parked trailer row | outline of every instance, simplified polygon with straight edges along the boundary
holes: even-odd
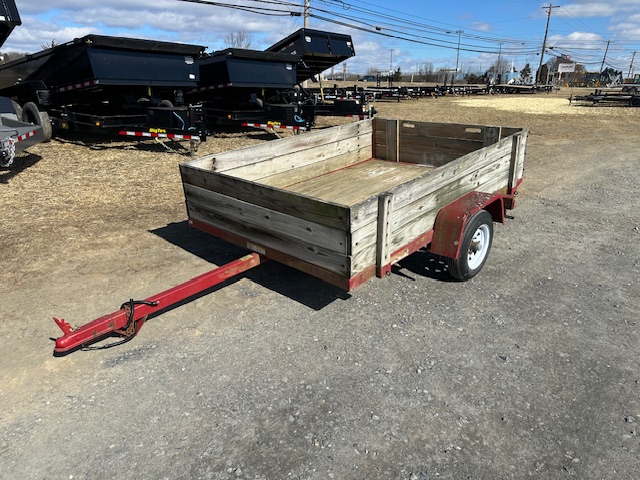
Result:
[[[601,104],[599,103],[606,104],[627,105],[633,107],[640,107],[640,94],[605,92],[597,88],[592,94],[585,95],[571,96],[569,99],[570,103],[576,102],[583,103],[588,103],[594,105]]]
[[[144,132],[162,135],[188,135],[195,139],[206,139],[206,128],[214,125],[271,122],[309,128],[317,114],[333,113],[331,105],[317,106],[307,98],[295,97],[294,87],[310,77],[356,54],[350,36],[302,28],[265,51],[232,49],[206,54],[204,46],[96,35],[89,35],[11,62],[0,67],[0,94],[10,97],[23,108],[24,119],[42,127],[48,139],[56,130],[113,130],[121,132]],[[364,114],[367,108],[355,102],[350,103],[342,106],[336,113]]]

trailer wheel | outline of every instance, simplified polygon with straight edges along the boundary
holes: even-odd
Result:
[[[465,281],[470,279],[476,275],[482,268],[487,258],[491,248],[493,236],[493,220],[490,214],[485,210],[481,210],[471,217],[465,226],[459,251],[458,258],[448,260],[448,269],[451,276],[460,281]]]
[[[52,125],[48,112],[40,111],[35,103],[31,102],[27,102],[22,108],[22,119],[24,122],[38,125],[42,127],[44,136],[44,141],[49,141],[52,137]]]
[[[630,98],[629,105],[632,107],[640,107],[640,97],[637,96]]]

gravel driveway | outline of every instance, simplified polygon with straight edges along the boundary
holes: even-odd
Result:
[[[517,478],[636,479],[640,470],[640,366],[638,302],[640,297],[639,108],[569,106],[567,90],[552,95],[467,97],[412,100],[377,104],[381,116],[413,120],[517,126],[530,128],[525,178],[513,216],[505,225],[496,225],[493,249],[482,273],[467,283],[451,282],[440,260],[422,251],[402,261],[388,279],[374,279],[349,294],[271,261],[200,298],[149,321],[136,339],[117,348],[53,357],[51,337],[60,336],[51,315],[80,324],[117,309],[124,300],[148,296],[241,255],[242,250],[188,228],[177,165],[185,156],[157,145],[67,138],[36,146],[10,170],[0,170],[3,266],[0,276],[0,477],[10,479],[484,479]],[[202,148],[202,154],[269,140],[261,131],[248,135],[227,132],[213,136]]]

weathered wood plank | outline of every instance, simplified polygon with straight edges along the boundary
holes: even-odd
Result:
[[[258,180],[262,183],[263,178],[278,174],[282,175],[300,168],[321,162],[325,162],[335,157],[349,155],[353,152],[358,152],[358,154],[366,149],[369,153],[362,159],[371,158],[371,130],[365,128],[363,132],[356,136],[344,138],[335,138],[333,142],[314,147],[301,151],[285,152],[280,155],[260,162],[256,162],[240,167],[225,170],[226,174],[249,180]]]
[[[456,124],[450,123],[435,123],[423,122],[399,121],[400,136],[409,135],[430,138],[449,138],[473,140],[483,142],[486,129],[490,127],[479,125]]]
[[[274,236],[272,232],[264,232],[250,227],[242,223],[237,223],[227,218],[219,216],[208,208],[192,203],[188,203],[189,213],[191,218],[225,231],[245,238],[252,243],[279,251],[293,258],[297,258],[348,278],[351,267],[351,260],[349,256],[339,254],[315,245],[308,245],[282,237]]]
[[[350,224],[349,212],[346,207],[329,201],[321,201],[276,188],[262,185],[252,182],[192,167],[183,163],[180,168],[183,184],[189,184],[220,193],[252,204],[307,220],[319,224],[340,229],[348,229]]]
[[[440,138],[433,137],[425,138],[414,136],[401,136],[400,143],[399,161],[404,162],[415,163],[433,166],[440,166],[445,163],[441,163],[431,164],[428,160],[439,158],[452,160],[476,150],[482,148],[483,144],[477,140]]]
[[[428,167],[372,159],[343,169],[290,186],[288,190],[306,196],[334,202],[338,201],[347,206],[356,204],[372,196],[376,196],[390,188],[422,175]]]
[[[185,188],[185,195],[187,202],[191,205],[197,205],[210,211],[220,218],[226,218],[237,224],[242,224],[249,228],[261,231],[276,237],[286,237],[289,241],[302,243],[308,246],[315,245],[345,255],[349,254],[350,245],[347,239],[347,232],[342,229],[332,228],[258,206],[198,187],[187,184]]]
[[[333,128],[317,130],[300,135],[266,142],[262,144],[231,151],[207,155],[188,162],[192,166],[205,169],[214,169],[220,173],[235,168],[262,162],[279,157],[286,153],[293,154],[324,145],[333,143],[338,139],[354,137],[371,130],[372,119],[368,119]]]
[[[368,145],[358,150],[352,151],[342,155],[335,156],[326,160],[277,174],[261,178],[259,182],[264,185],[272,186],[286,189],[288,186],[344,168],[371,159],[371,147]]]

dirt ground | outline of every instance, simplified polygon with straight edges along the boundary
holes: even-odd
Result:
[[[29,479],[484,479],[517,478],[636,479],[640,470],[640,366],[638,302],[640,295],[639,133],[640,108],[570,106],[568,88],[552,94],[454,97],[376,103],[380,116],[412,120],[529,127],[525,177],[511,221],[496,227],[493,249],[481,275],[466,283],[451,282],[440,260],[421,251],[402,261],[388,279],[374,279],[349,294],[272,261],[234,279],[209,294],[150,320],[135,340],[115,348],[53,357],[53,339],[60,335],[52,315],[78,325],[115,310],[127,299],[146,297],[242,255],[244,251],[188,227],[177,163],[187,159],[186,145],[114,140],[70,136],[33,147],[10,169],[0,170],[1,252],[0,299],[0,478]],[[202,155],[274,139],[270,133],[227,132],[214,134],[198,151]]]

